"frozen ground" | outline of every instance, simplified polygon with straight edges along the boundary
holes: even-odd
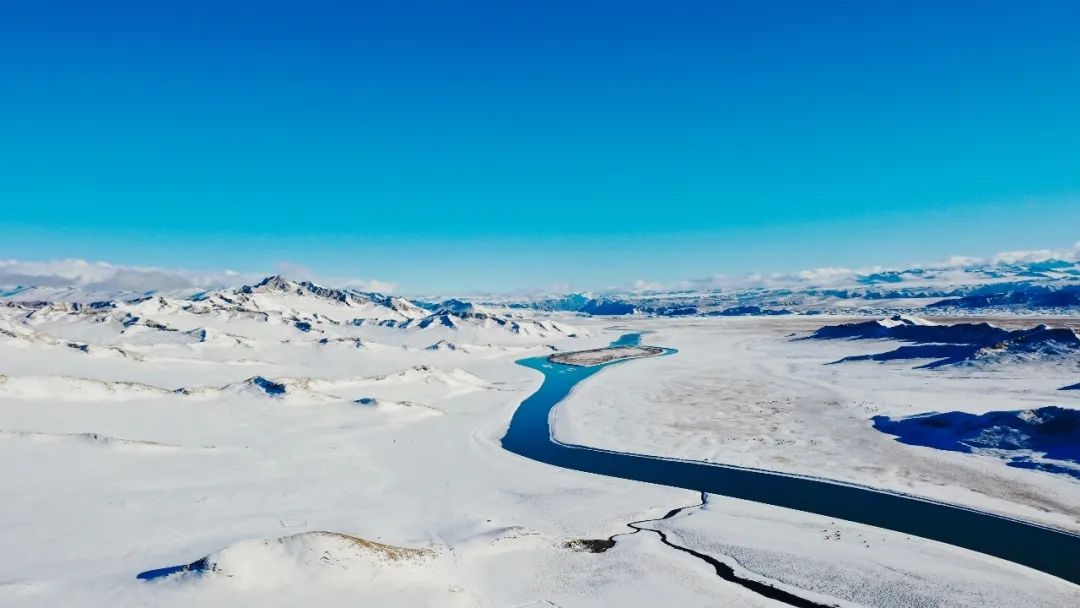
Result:
[[[558,317],[498,322],[486,317],[454,317],[456,327],[349,323],[358,311],[318,300],[318,317],[304,316],[309,298],[251,298],[263,315],[235,309],[190,313],[168,302],[138,316],[176,329],[59,312],[28,317],[18,309],[0,310],[0,550],[0,605],[7,606],[458,606],[773,606],[777,604],[717,578],[707,564],[665,546],[650,532],[622,536],[602,554],[583,551],[571,541],[632,532],[625,523],[652,518],[699,500],[695,493],[562,470],[513,456],[497,443],[518,403],[539,386],[540,375],[513,363],[519,358],[603,346],[624,332],[605,321]],[[1074,527],[1077,484],[1035,471],[1014,471],[990,462],[965,465],[958,454],[924,455],[867,428],[866,418],[877,411],[916,411],[935,388],[888,380],[878,399],[856,367],[816,370],[809,381],[793,379],[825,355],[816,344],[801,352],[781,338],[792,327],[740,320],[691,324],[632,321],[625,329],[655,329],[645,342],[679,348],[680,355],[622,363],[585,382],[559,411],[559,430],[584,443],[691,457],[707,457],[904,486]],[[801,513],[716,497],[705,506],[653,525],[751,575],[819,600],[850,606],[1071,606],[1080,601],[1079,588],[1035,571],[945,545]],[[138,573],[206,558],[216,569],[141,582]],[[968,382],[969,390],[1023,393],[1022,380],[1004,379],[998,383]],[[849,393],[826,391],[831,374],[855,374]],[[803,449],[764,442],[769,436],[803,443]],[[906,458],[892,468],[874,464],[884,455]],[[1008,402],[1008,394],[993,394],[989,410]],[[390,316],[423,314],[403,306]]]
[[[852,354],[890,350],[900,344],[893,341],[791,340],[835,320],[799,317],[670,320],[642,322],[653,331],[644,343],[678,347],[678,354],[649,361],[646,374],[637,366],[617,366],[603,371],[595,381],[582,384],[555,413],[555,432],[560,441],[618,450],[724,463],[848,481],[966,505],[1080,531],[1080,483],[1065,475],[1011,468],[995,456],[944,451],[898,443],[893,436],[874,430],[870,419],[875,415],[902,416],[933,411],[982,412],[1034,408],[1050,405],[1080,407],[1080,396],[1057,389],[1076,372],[1053,365],[1008,366],[997,369],[961,368],[913,369],[910,361],[827,364]]]
[[[646,357],[658,355],[663,353],[663,349],[652,347],[623,346],[555,354],[548,357],[551,361],[563,364],[581,366],[592,366],[620,360]]]

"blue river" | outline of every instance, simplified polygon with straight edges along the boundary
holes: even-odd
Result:
[[[1080,584],[1080,535],[970,509],[865,487],[725,465],[618,452],[561,443],[553,439],[550,426],[551,412],[574,386],[611,365],[625,364],[624,360],[587,368],[553,363],[544,357],[521,359],[516,363],[539,371],[545,377],[539,389],[522,402],[514,414],[501,444],[506,450],[543,463],[579,471],[721,495],[823,515],[918,536],[1005,559]],[[640,344],[641,334],[626,334],[611,344],[619,346]],[[648,365],[647,361],[637,359],[634,365]],[[668,349],[664,355],[675,354],[675,349]]]

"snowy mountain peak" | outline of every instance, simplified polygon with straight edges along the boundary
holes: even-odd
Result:
[[[280,275],[274,275],[263,278],[260,282],[250,286],[245,285],[239,288],[239,291],[243,293],[251,293],[284,292],[297,291],[298,284]]]
[[[458,299],[449,299],[440,303],[434,314],[450,314],[459,315],[482,314],[490,314],[490,310],[472,302],[465,301]]]
[[[882,326],[888,328],[898,327],[902,325],[913,326],[934,326],[938,324],[918,317],[900,314],[897,314],[890,317],[878,320],[877,323]]]

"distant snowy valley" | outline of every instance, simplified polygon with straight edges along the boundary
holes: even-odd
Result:
[[[730,566],[737,575],[783,589],[823,606],[1071,606],[1080,602],[1077,585],[1000,559],[886,530],[713,494],[703,504],[694,492],[555,468],[509,453],[499,443],[517,406],[540,387],[540,377],[515,360],[603,348],[626,332],[647,332],[647,344],[678,349],[672,356],[624,360],[579,385],[554,412],[554,439],[583,446],[735,465],[883,489],[1080,532],[1080,455],[1076,453],[1080,396],[1080,272],[1074,262],[1052,262],[950,271],[907,271],[851,278],[855,286],[763,287],[638,294],[410,299],[271,276],[253,284],[220,289],[146,293],[93,293],[75,288],[11,286],[0,297],[0,452],[7,492],[0,506],[7,558],[0,561],[0,604],[16,606],[320,605],[481,606],[773,606],[785,604],[719,578],[707,563],[626,525],[634,521]]]

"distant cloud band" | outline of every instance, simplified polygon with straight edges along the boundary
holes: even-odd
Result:
[[[204,271],[116,265],[104,262],[95,262],[79,259],[69,259],[46,261],[28,261],[9,259],[0,261],[0,286],[8,288],[19,287],[69,287],[90,291],[113,292],[141,292],[227,288],[255,282],[270,273],[243,273],[230,270]],[[277,267],[293,271],[290,278],[314,280],[340,287],[350,287],[361,290],[391,293],[396,287],[395,283],[355,278],[318,278],[307,269],[294,264],[282,263]]]
[[[9,260],[0,260],[0,287],[78,288],[87,291],[145,293],[143,292],[225,288],[254,283],[270,273],[243,273],[230,270],[198,271],[152,267],[126,266],[76,259],[44,261]],[[787,273],[753,273],[741,276],[715,275],[668,284],[640,279],[629,285],[606,290],[612,293],[658,291],[672,289],[692,289],[703,290],[827,286],[844,284],[862,276],[894,270],[882,267],[855,269],[839,267],[826,267]],[[1080,241],[1070,249],[1001,252],[989,258],[957,256],[938,262],[912,266],[921,269],[942,271],[957,270],[982,265],[1030,264],[1049,260],[1080,261]],[[310,268],[290,262],[279,262],[275,267],[275,272],[296,280],[310,280],[324,285],[383,293],[394,293],[398,287],[395,283],[372,279],[318,276]]]
[[[718,274],[707,277],[687,280],[672,284],[663,284],[639,279],[626,287],[610,290],[628,292],[658,291],[668,289],[692,289],[705,290],[829,286],[842,284],[863,276],[900,269],[875,266],[857,269],[838,267],[826,267],[786,273],[752,273],[740,276],[733,276]],[[1069,250],[1040,250],[1001,252],[989,258],[955,256],[943,261],[924,264],[914,264],[911,268],[946,271],[985,265],[1029,264],[1050,260],[1074,262],[1080,261],[1080,241]]]

